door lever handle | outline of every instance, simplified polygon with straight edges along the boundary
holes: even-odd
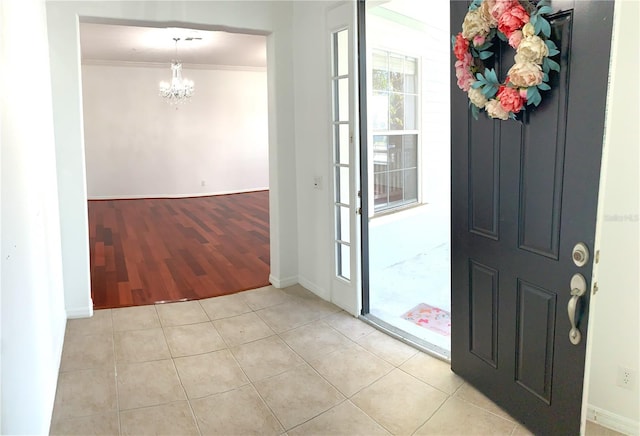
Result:
[[[587,287],[586,280],[581,274],[577,273],[573,275],[571,282],[571,297],[568,304],[568,314],[571,327],[569,334],[569,339],[573,345],[578,345],[581,340],[581,333],[577,327],[576,312],[579,300],[586,292]]]

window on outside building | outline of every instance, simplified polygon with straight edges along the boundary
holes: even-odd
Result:
[[[418,117],[418,67],[416,58],[380,50],[373,50],[372,74],[373,94],[370,105],[371,124],[373,131],[374,191],[374,213],[413,203],[418,202],[418,138],[419,134]]]

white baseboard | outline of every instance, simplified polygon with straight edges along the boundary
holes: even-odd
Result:
[[[270,274],[269,277],[269,281],[274,287],[279,289],[284,288],[298,284],[298,278],[297,276],[293,276],[284,278],[278,278],[275,276]]]
[[[110,200],[133,199],[155,199],[164,198],[168,199],[202,197],[235,194],[269,190],[269,187],[257,187],[255,188],[250,188],[241,190],[225,191],[206,192],[178,194],[139,194],[107,195],[88,195],[88,200]]]
[[[614,430],[627,435],[634,436],[640,435],[640,422],[634,421],[630,419],[600,408],[588,404],[587,409],[587,419],[609,429]]]
[[[327,301],[330,301],[330,297],[329,292],[316,284],[303,277],[299,277],[298,280],[300,285],[312,292],[319,297]]]
[[[85,307],[66,309],[67,320],[68,319],[89,318],[93,316],[93,302],[89,307]]]

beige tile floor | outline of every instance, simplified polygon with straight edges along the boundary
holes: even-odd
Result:
[[[298,286],[281,290],[267,287],[224,297],[161,305],[96,311],[92,319],[72,320],[68,322],[51,430],[52,434],[138,435],[143,434],[196,435],[214,434],[229,435],[296,435],[481,434],[504,435],[529,434],[514,419],[450,371],[448,364],[420,352],[383,334]],[[590,434],[605,434],[600,427],[591,427]]]

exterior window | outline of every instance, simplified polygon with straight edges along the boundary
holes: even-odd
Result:
[[[373,50],[372,73],[373,94],[370,105],[371,123],[373,131],[374,195],[374,213],[413,203],[418,202],[418,172],[417,168],[419,136],[418,119],[418,67],[416,58],[379,50]]]

